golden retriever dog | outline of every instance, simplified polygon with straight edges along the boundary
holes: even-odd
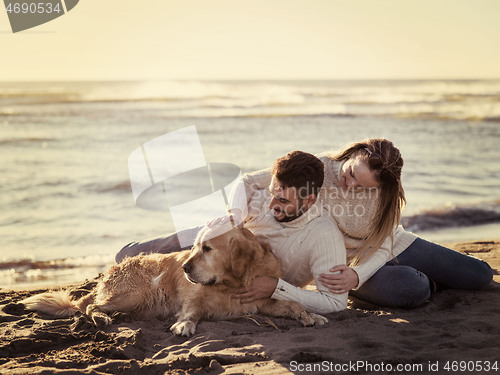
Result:
[[[68,291],[47,292],[30,297],[21,302],[30,310],[39,311],[58,316],[70,316],[79,311],[88,315],[96,325],[104,325],[112,323],[109,314],[116,312],[127,313],[137,318],[164,318],[175,316],[177,320],[170,328],[174,334],[185,336],[194,335],[199,320],[219,320],[259,312],[270,316],[291,318],[300,321],[304,326],[321,325],[328,321],[323,316],[307,312],[301,304],[289,301],[279,301],[268,298],[245,304],[231,297],[233,293],[248,286],[254,278],[261,276],[279,277],[281,273],[279,261],[266,245],[262,246],[251,232],[246,229],[237,227],[215,237],[212,228],[205,228],[201,230],[192,249],[175,253],[141,255],[125,259],[120,264],[112,266],[98,283],[91,293],[77,300],[72,300]]]

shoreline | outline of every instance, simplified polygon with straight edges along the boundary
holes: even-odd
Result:
[[[47,288],[56,288],[62,285],[72,285],[93,279],[113,265],[115,254],[107,253],[108,254],[93,255],[71,258],[37,261],[26,259],[4,263],[2,264],[11,266],[0,268],[0,290],[23,290]],[[416,232],[415,234],[422,238],[445,246],[459,242],[469,242],[480,241],[485,238],[497,238],[500,231],[500,222],[466,227],[459,227],[440,229],[429,231]]]
[[[430,366],[437,365],[442,372],[447,362],[454,361],[495,362],[500,367],[498,358],[500,327],[497,317],[500,306],[500,239],[449,243],[453,249],[471,254],[488,262],[494,270],[494,282],[480,291],[445,290],[434,294],[426,305],[411,310],[376,307],[350,297],[349,308],[341,312],[328,314],[329,323],[322,327],[301,327],[299,322],[274,317],[271,325],[260,315],[219,322],[202,321],[193,337],[188,338],[173,336],[167,328],[173,322],[157,320],[143,321],[118,318],[111,325],[101,329],[91,326],[82,315],[56,319],[25,311],[18,301],[40,290],[0,290],[0,372],[4,374],[79,372],[90,374],[182,373],[199,374],[241,373],[252,374],[262,373],[281,374],[310,369],[309,373],[324,373],[325,368],[312,367],[313,364],[339,366],[358,361],[377,367],[383,362],[387,365],[413,365],[414,374],[437,373]],[[69,285],[77,293],[88,293],[95,281]],[[370,373],[366,367],[357,369],[359,374]],[[482,370],[473,373],[490,373]]]
[[[434,242],[440,243],[444,245],[460,242],[469,242],[480,241],[485,239],[496,239],[499,237],[500,229],[500,223],[490,223],[488,224],[484,224],[460,227],[455,227],[432,230],[422,231],[415,234],[424,239]]]

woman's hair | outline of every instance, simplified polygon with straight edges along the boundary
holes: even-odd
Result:
[[[369,235],[364,239],[364,243],[358,250],[357,254],[351,263],[358,264],[365,260],[376,251],[378,250],[384,241],[389,235],[393,236],[393,231],[399,224],[401,216],[401,212],[406,202],[405,193],[401,181],[401,173],[404,162],[399,149],[395,147],[391,141],[379,138],[381,139],[370,139],[352,144],[348,146],[343,150],[336,154],[328,155],[331,159],[339,161],[347,160],[352,157],[360,156],[374,174],[380,184],[379,193],[379,202],[377,212],[371,224],[372,229]]]

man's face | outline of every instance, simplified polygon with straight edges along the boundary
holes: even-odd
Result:
[[[282,188],[280,183],[273,175],[269,188],[272,198],[269,208],[273,210],[274,218],[279,222],[289,222],[301,216],[310,206],[305,207],[304,202],[308,197],[299,197],[298,190],[294,187]]]

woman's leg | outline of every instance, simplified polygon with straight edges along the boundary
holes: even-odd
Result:
[[[481,260],[458,252],[420,238],[417,238],[410,246],[393,260],[397,264],[411,267],[423,273],[440,285],[444,287],[458,289],[477,290],[489,284],[493,277],[491,268],[487,263]]]
[[[396,265],[390,262],[381,268],[357,290],[352,290],[350,294],[367,302],[381,306],[410,308],[420,306],[429,300],[431,294],[430,283],[426,275],[411,267],[400,265]]]
[[[126,257],[132,257],[140,254],[141,253],[169,253],[191,248],[198,232],[203,228],[201,227],[194,228],[185,230],[165,236],[139,242],[133,242],[127,245],[120,250],[115,257],[115,261],[119,263]],[[178,236],[182,236],[185,246],[181,246]]]

